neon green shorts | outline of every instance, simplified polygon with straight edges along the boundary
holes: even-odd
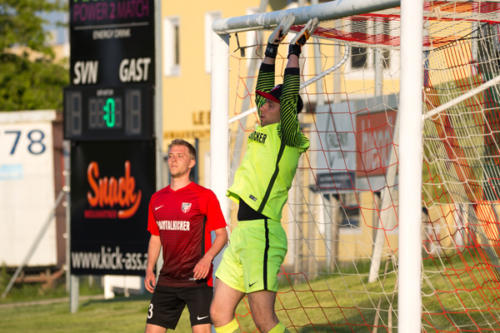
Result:
[[[278,281],[277,277],[287,251],[287,239],[286,234],[280,223],[269,219],[258,219],[260,220],[240,221],[235,229],[231,233],[229,244],[224,253],[223,258],[216,272],[216,277],[232,288],[245,293],[249,293],[263,290],[278,291]]]

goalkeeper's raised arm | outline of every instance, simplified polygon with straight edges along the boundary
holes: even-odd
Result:
[[[305,137],[301,134],[298,121],[297,114],[302,111],[303,103],[299,94],[300,82],[299,57],[303,46],[309,37],[309,30],[302,31],[300,35],[303,36],[307,33],[307,38],[294,38],[288,49],[288,62],[284,74],[284,79],[282,84],[274,85],[275,71],[275,62],[279,45],[286,35],[289,28],[285,23],[277,28],[269,38],[265,53],[265,57],[261,65],[258,77],[256,89],[256,103],[262,127],[277,122],[281,122],[280,136],[284,143],[289,146],[298,147],[305,144]]]

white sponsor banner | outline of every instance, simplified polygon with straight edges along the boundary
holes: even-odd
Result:
[[[347,102],[323,105],[317,107],[316,114],[316,121],[319,140],[319,151],[323,153],[318,153],[318,163],[317,167],[319,171],[332,172],[344,172],[355,171],[356,165],[355,116],[350,113],[350,108]]]
[[[334,193],[348,192],[357,189],[379,189],[383,184],[384,179],[378,176],[384,172],[374,173],[367,173],[367,167],[368,163],[382,163],[374,157],[382,156],[384,165],[391,147],[393,127],[385,126],[383,131],[385,141],[379,139],[380,126],[366,129],[362,126],[370,123],[362,120],[371,120],[382,115],[390,115],[388,122],[393,125],[395,121],[395,117],[398,101],[397,95],[384,95],[384,96],[348,101],[317,106],[316,111],[316,128],[311,131],[311,141],[315,143],[313,150],[316,155],[315,176],[315,183],[310,187],[316,191]],[[360,157],[365,157],[365,165],[359,162]],[[367,155],[373,151],[377,152],[377,156]],[[377,171],[382,168],[373,168]]]
[[[355,118],[350,112],[350,105],[346,102],[341,103],[321,105],[316,108],[316,130],[311,131],[311,137],[316,155],[315,178],[315,183],[310,187],[315,191],[334,193],[347,192],[354,190],[355,176],[354,172],[356,165]]]
[[[54,205],[55,201],[54,162],[52,122],[55,118],[55,111],[26,111],[22,112],[6,112],[0,113],[0,263],[10,266],[18,266],[23,260]],[[56,225],[54,221],[50,226],[27,266],[56,265]]]

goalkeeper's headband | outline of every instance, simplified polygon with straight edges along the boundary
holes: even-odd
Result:
[[[282,92],[282,88],[283,88],[282,84],[278,84],[269,92],[259,91],[261,90],[256,90],[256,93],[261,96],[269,100],[273,101],[277,103],[280,103],[280,99]],[[298,95],[297,108],[297,113],[301,112],[303,107],[303,102],[300,96],[301,95]]]

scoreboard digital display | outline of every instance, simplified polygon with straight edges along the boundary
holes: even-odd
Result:
[[[64,133],[65,139],[86,141],[101,140],[144,140],[153,138],[152,120],[153,116],[153,89],[148,84],[131,87],[115,87],[109,88],[93,87],[77,88],[67,87],[64,92],[65,120]]]

